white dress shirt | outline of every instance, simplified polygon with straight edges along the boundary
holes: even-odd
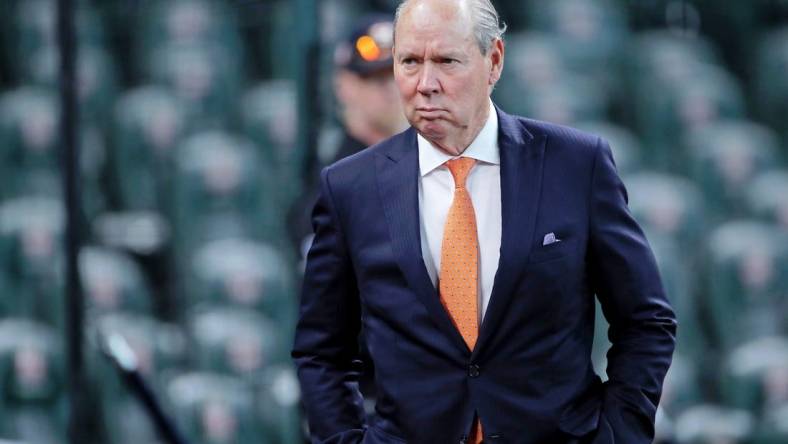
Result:
[[[480,325],[490,300],[493,284],[499,261],[502,229],[500,177],[500,157],[498,143],[498,123],[497,114],[491,100],[488,120],[470,146],[459,156],[453,156],[441,151],[420,135],[417,136],[418,143],[420,175],[419,182],[419,198],[421,241],[421,250],[426,267],[433,284],[437,289],[440,270],[441,247],[446,219],[453,199],[454,187],[454,179],[444,162],[456,157],[470,157],[477,160],[466,180],[466,186],[472,201],[476,218],[480,262],[478,302]]]

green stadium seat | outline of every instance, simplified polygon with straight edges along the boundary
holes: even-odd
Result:
[[[24,319],[8,318],[0,320],[0,390],[0,436],[35,443],[51,442],[55,443],[64,442],[66,417],[64,359],[62,351],[62,341],[58,332],[50,327]]]
[[[784,293],[788,267],[788,235],[772,225],[750,220],[734,220],[723,224],[711,232],[707,240],[708,263],[706,300],[704,301],[713,327],[719,349],[726,352],[755,338],[781,334],[786,328]]]
[[[579,122],[593,120],[606,120],[610,104],[610,98],[601,89],[595,89],[593,80],[589,77],[567,73],[560,81],[545,85],[541,88],[534,90],[516,92],[510,89],[505,91],[502,89],[494,98],[503,108],[510,112],[549,122],[567,125],[575,125]]]
[[[755,419],[752,414],[744,410],[734,409],[712,404],[702,404],[690,408],[677,418],[675,430],[678,444],[717,444],[721,443],[734,444],[748,444],[754,433],[756,425]]]
[[[537,0],[528,2],[530,29],[548,33],[556,37],[559,52],[570,70],[577,74],[583,73],[589,75],[596,82],[596,87],[605,90],[608,95],[617,96],[620,92],[620,74],[622,46],[629,38],[626,14],[617,0],[556,0],[548,2]]]
[[[297,102],[297,93],[294,82],[287,80],[272,80],[263,82],[251,88],[243,95],[240,105],[241,120],[244,133],[260,148],[262,161],[274,167],[278,183],[287,183],[288,187],[277,187],[277,202],[283,211],[291,201],[301,194],[301,176],[305,161],[305,153],[298,149],[297,131],[298,127]]]
[[[622,41],[626,39],[628,32],[628,28],[626,12],[616,0],[558,0],[551,2],[544,2],[537,0],[529,0],[527,4],[532,29],[547,32],[581,45],[575,49],[578,53],[578,57],[584,57],[598,62],[614,55]],[[590,53],[580,55],[581,49],[591,49]]]
[[[626,107],[633,111],[631,123],[635,125],[643,136],[645,144],[653,155],[649,160],[655,166],[679,170],[684,160],[683,153],[675,148],[680,146],[677,142],[685,132],[721,118],[739,118],[744,116],[745,108],[741,90],[736,79],[719,66],[717,53],[706,40],[681,36],[661,31],[641,33],[631,45],[628,67],[628,89],[631,93]]]
[[[256,385],[259,416],[266,436],[269,442],[284,444],[302,444],[303,442],[299,403],[301,398],[298,380],[294,369],[288,365],[275,365],[262,370]]]
[[[178,326],[161,322],[151,317],[125,312],[116,312],[91,318],[88,329],[91,348],[88,364],[92,381],[96,381],[95,390],[99,405],[98,411],[107,441],[118,444],[131,444],[145,442],[158,442],[157,432],[154,425],[139,402],[122,382],[115,368],[98,350],[98,341],[115,334],[122,335],[135,354],[142,374],[148,384],[158,392],[162,391],[162,380],[167,373],[183,367],[186,355],[186,342],[185,335]]]
[[[567,63],[560,54],[558,39],[555,35],[533,31],[521,32],[512,32],[506,33],[506,62],[504,66],[504,73],[495,89],[506,89],[507,83],[513,83],[523,91],[537,90],[541,88],[552,84],[561,79],[569,70]]]
[[[774,223],[788,230],[788,193],[784,192],[788,189],[788,170],[774,170],[768,171],[759,175],[754,178],[748,190],[748,207],[753,214],[768,222]]]
[[[32,87],[21,87],[0,96],[0,175],[3,185],[0,195],[5,198],[35,195],[62,198],[62,182],[58,149],[59,131],[58,127],[59,111],[56,97],[51,90]],[[96,127],[84,127],[80,135],[83,190],[82,202],[83,210],[89,219],[107,206],[101,185],[101,181],[106,155],[106,148],[101,134]]]
[[[707,207],[715,218],[737,216],[742,217],[747,215],[746,195],[748,187],[754,177],[775,165],[778,160],[778,148],[777,137],[770,129],[748,121],[721,121],[693,130],[684,141],[688,151],[690,174],[703,191],[708,203]]]
[[[788,33],[788,26],[770,32],[765,35],[757,48],[757,54],[753,62],[754,98],[757,105],[756,109],[760,117],[771,126],[780,132],[786,142],[788,142],[788,124],[785,117],[788,113],[788,84],[785,80],[784,73],[788,71]]]
[[[223,132],[201,132],[186,139],[176,148],[175,157],[173,213],[173,226],[176,251],[180,258],[186,259],[204,242],[221,238],[246,237],[282,243],[280,216],[275,212],[275,188],[281,186],[274,182],[275,177],[271,172],[272,166],[261,162],[256,146],[247,140]]]
[[[677,337],[676,347],[678,352],[693,356],[699,351],[706,349],[709,341],[706,333],[702,327],[701,304],[698,299],[699,285],[697,277],[692,271],[702,267],[703,261],[698,253],[700,245],[685,244],[677,239],[665,233],[657,231],[644,223],[644,230],[655,257],[666,294],[674,309],[682,332]]]
[[[113,148],[108,159],[110,174],[116,199],[123,210],[157,210],[166,214],[170,206],[172,187],[171,173],[174,163],[173,159],[175,148],[184,131],[186,124],[181,102],[167,89],[155,86],[145,86],[131,90],[122,96],[115,105],[114,122],[112,129]]]
[[[627,128],[612,123],[608,121],[597,121],[595,122],[579,122],[577,125],[578,128],[600,136],[608,141],[613,154],[615,164],[619,175],[626,176],[637,172],[643,168],[643,161],[644,155],[642,146],[637,136]]]
[[[8,65],[16,82],[26,82],[29,66],[24,62],[30,60],[30,55],[48,47],[55,47],[57,43],[57,0],[5,0],[4,5],[4,12],[3,16],[5,24],[1,32],[4,49],[9,61],[13,62]],[[91,7],[90,1],[78,1],[75,27],[79,43],[91,47],[102,47],[106,41],[106,37],[102,22],[100,18]]]
[[[715,48],[708,40],[701,37],[690,37],[671,32],[667,30],[641,32],[637,34],[628,49],[627,61],[629,82],[634,86],[642,84],[642,81],[655,79],[667,85],[675,81],[682,80],[701,66],[706,65],[719,65],[719,56]]]
[[[98,246],[84,246],[79,253],[79,267],[84,293],[92,316],[115,311],[127,311],[148,314],[152,313],[154,302],[149,286],[139,266],[132,258],[120,251]]]
[[[111,107],[115,99],[118,87],[117,74],[111,55],[98,47],[89,47],[83,46],[78,48],[77,61],[77,92],[80,107],[79,114],[81,121],[89,125],[95,125],[103,128],[107,125]],[[60,63],[59,48],[47,45],[29,56],[30,61],[28,70],[24,78],[36,85],[55,90],[59,87],[60,71]]]
[[[20,198],[4,201],[0,207],[0,262],[6,274],[6,292],[0,300],[3,315],[27,317],[56,326],[63,326],[63,287],[62,252],[60,246],[63,239],[65,218],[60,200],[43,198]]]
[[[692,355],[686,355],[679,353],[675,353],[670,367],[665,377],[662,395],[660,399],[660,407],[666,415],[668,415],[674,420],[689,408],[702,402],[704,398],[700,383],[701,376],[699,373],[697,357]]]
[[[726,404],[752,412],[760,417],[782,405],[788,405],[788,338],[784,336],[761,337],[738,347],[727,356],[723,368],[722,381],[720,385]]]
[[[186,284],[191,301],[196,304],[207,303],[217,306],[234,306],[254,309],[277,321],[284,327],[289,326],[294,315],[295,297],[291,274],[292,265],[277,249],[270,245],[243,239],[226,239],[207,243],[198,249],[192,262],[191,277]]]
[[[188,332],[195,342],[193,349],[194,360],[200,370],[222,373],[240,377],[251,382],[267,366],[286,361],[287,335],[265,316],[250,310],[238,308],[215,308],[206,306],[194,308],[188,316]]]
[[[680,148],[681,135],[723,119],[744,117],[744,100],[736,80],[729,74],[721,69],[710,66],[705,66],[678,83],[669,86],[656,83],[642,85],[646,89],[650,89],[652,97],[647,100],[643,114],[649,121],[643,123],[647,138],[656,149],[652,159],[657,165],[676,171],[681,171],[686,162],[686,155]],[[653,90],[664,91],[664,94],[654,95]]]
[[[226,375],[193,372],[175,376],[167,385],[168,397],[175,412],[174,416],[192,444],[234,443],[241,444],[273,444],[277,442],[268,440],[261,429],[256,409],[254,392],[248,384],[239,379]]]
[[[318,26],[317,21],[322,19],[320,32],[315,35],[315,39],[322,39],[325,46],[330,46],[340,39],[346,38],[345,34],[353,25],[353,20],[359,17],[360,2],[352,0],[321,1],[322,13],[309,17],[303,17],[305,12],[297,3],[278,1],[265,3],[265,11],[260,21],[261,31],[255,41],[260,59],[270,61],[261,67],[263,77],[273,79],[292,79],[298,77],[298,70],[302,62],[300,58],[304,52],[302,27],[311,22]],[[318,61],[324,69],[330,69],[332,61],[331,51],[324,51],[325,59]],[[332,32],[336,33],[331,40]]]
[[[91,227],[97,243],[113,248],[125,251],[150,259],[154,259],[160,254],[166,254],[166,248],[170,246],[171,232],[170,224],[161,212],[153,211],[143,211],[105,212],[92,221]]]
[[[780,444],[788,442],[788,404],[786,404],[772,409],[765,414],[760,426],[755,444]]]
[[[629,193],[629,206],[633,214],[642,225],[646,226],[652,231],[674,238],[687,249],[694,250],[693,246],[698,246],[704,233],[704,199],[698,187],[691,181],[684,178],[668,174],[646,171],[625,177],[624,182]],[[681,256],[692,258],[695,255],[685,253]]]
[[[604,118],[610,103],[609,92],[594,83],[594,79],[585,71],[572,72],[560,52],[560,43],[556,36],[544,33],[526,32],[507,36],[507,60],[501,80],[496,87],[493,94],[493,100],[509,112],[558,123],[574,123],[579,121],[600,120]]]
[[[240,37],[238,23],[233,13],[235,9],[226,3],[206,0],[153,0],[146,3],[145,7],[139,7],[136,19],[137,26],[134,32],[136,57],[138,66],[142,66],[162,44],[217,45],[231,60],[238,61],[243,54],[243,42]]]
[[[3,188],[2,193],[3,197],[17,196],[28,188],[22,185],[23,179],[18,177],[22,171],[38,168],[53,169],[57,161],[55,153],[57,148],[59,112],[57,98],[52,91],[34,87],[23,87],[1,94],[0,99],[0,148]]]
[[[236,110],[242,71],[239,61],[233,59],[220,45],[205,43],[165,43],[156,46],[145,65],[144,81],[165,85],[170,88],[182,103],[190,130],[223,129],[230,127],[237,121]]]

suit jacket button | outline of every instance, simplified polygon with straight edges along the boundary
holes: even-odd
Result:
[[[473,378],[477,378],[480,374],[480,370],[479,366],[475,364],[471,364],[468,368],[468,375]]]

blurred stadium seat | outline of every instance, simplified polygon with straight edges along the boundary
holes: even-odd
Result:
[[[167,391],[175,409],[177,421],[185,429],[190,442],[197,444],[211,444],[219,442],[229,442],[241,444],[273,444],[277,441],[269,441],[263,431],[256,410],[254,392],[242,381],[231,376],[208,373],[191,372],[174,377],[168,385]]]
[[[117,311],[117,312],[94,316],[90,325],[90,343],[95,351],[99,348],[98,342],[107,340],[112,335],[119,335],[124,338],[134,352],[141,372],[154,389],[163,391],[161,382],[168,372],[180,370],[185,365],[187,346],[185,334],[177,325],[163,323],[154,318],[139,314]],[[138,400],[124,387],[117,372],[104,357],[97,353],[92,355],[88,363],[92,379],[98,382],[94,388],[99,407],[97,413],[101,417],[102,432],[108,442],[123,444],[146,442],[158,442],[157,431]]]
[[[788,141],[788,123],[785,118],[788,113],[788,83],[784,79],[784,74],[788,68],[788,30],[788,26],[770,32],[765,35],[757,49],[757,57],[753,62],[755,67],[754,74],[754,97],[757,102],[758,113],[761,118],[782,134],[784,141]]]
[[[0,321],[0,376],[2,395],[0,399],[0,435],[12,439],[18,439],[24,442],[58,443],[65,442],[64,437],[66,415],[65,402],[64,357],[62,353],[62,343],[57,332],[54,328],[24,319],[16,318],[6,318]]]
[[[198,368],[207,371],[230,374],[240,378],[252,379],[269,365],[283,362],[285,356],[283,331],[269,319],[259,313],[239,308],[196,307],[189,315],[188,330],[195,343],[193,350],[194,360]]]
[[[62,205],[57,199],[41,198],[19,198],[4,201],[0,207],[0,249],[3,253],[2,260],[6,292],[0,300],[3,316],[23,316],[56,326],[63,326],[63,305],[62,298],[64,282],[61,269],[62,255],[60,246],[65,223]]]
[[[786,331],[785,297],[788,257],[788,234],[771,225],[749,220],[735,220],[723,224],[709,234],[706,250],[709,254],[708,273],[708,293],[705,301],[718,345],[723,351],[730,352],[734,347],[754,338],[782,334]]]
[[[182,103],[167,89],[157,86],[144,86],[127,92],[116,101],[111,137],[114,148],[108,159],[111,181],[118,205],[125,210],[146,210],[165,211],[171,206],[172,190],[172,180],[171,173],[174,163],[173,157],[176,144],[184,132],[186,124]]]
[[[115,311],[128,311],[146,314],[152,314],[154,305],[151,292],[141,269],[132,259],[122,252],[96,246],[84,246],[80,253],[79,260],[79,266],[89,310],[92,316]]]
[[[249,140],[218,131],[197,133],[184,140],[176,149],[174,156],[173,195],[171,212],[176,250],[185,261],[204,242],[223,238],[246,237],[271,241],[281,241],[282,225],[276,210],[275,176],[270,172],[274,166],[261,162],[259,151]]]
[[[748,190],[748,195],[749,211],[754,215],[762,218],[766,221],[778,225],[784,229],[788,230],[788,193],[784,192],[788,189],[788,170],[773,170],[762,173],[754,178],[751,185]]]
[[[747,190],[753,178],[779,162],[779,146],[775,133],[767,127],[748,121],[719,121],[698,128],[689,133],[685,141],[687,147],[689,160],[688,165],[692,178],[698,183],[707,201],[708,208],[713,218],[718,220],[722,217],[743,217],[747,216],[746,199]]]
[[[676,422],[676,438],[679,443],[694,444],[715,444],[720,443],[743,444],[748,443],[753,437],[756,424],[754,416],[747,411],[728,408],[722,406],[710,404],[702,404],[690,408],[681,415]]]
[[[208,303],[217,306],[235,306],[256,310],[274,320],[282,327],[290,327],[293,321],[292,304],[295,297],[290,276],[292,272],[287,266],[288,262],[283,255],[272,246],[243,239],[224,239],[205,244],[195,253],[191,267],[191,274],[186,285],[190,304]]]

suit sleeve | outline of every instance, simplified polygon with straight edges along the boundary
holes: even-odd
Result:
[[[602,410],[603,419],[607,420],[614,434],[614,441],[629,444],[651,443],[654,436],[654,422],[664,377],[671,362],[677,325],[674,313],[665,295],[655,260],[645,236],[627,208],[627,192],[617,173],[610,148],[604,140],[598,139],[590,190],[591,217],[589,255],[590,283],[599,300],[605,317],[609,324],[608,336],[612,345],[607,355],[608,363]]]
[[[312,214],[314,238],[308,254],[301,295],[299,315],[292,352],[302,390],[302,396],[310,428],[312,443],[360,443],[365,429],[363,403],[358,387],[359,367],[358,337],[360,328],[360,304],[356,280],[333,198],[326,168],[321,172],[320,193]]]

